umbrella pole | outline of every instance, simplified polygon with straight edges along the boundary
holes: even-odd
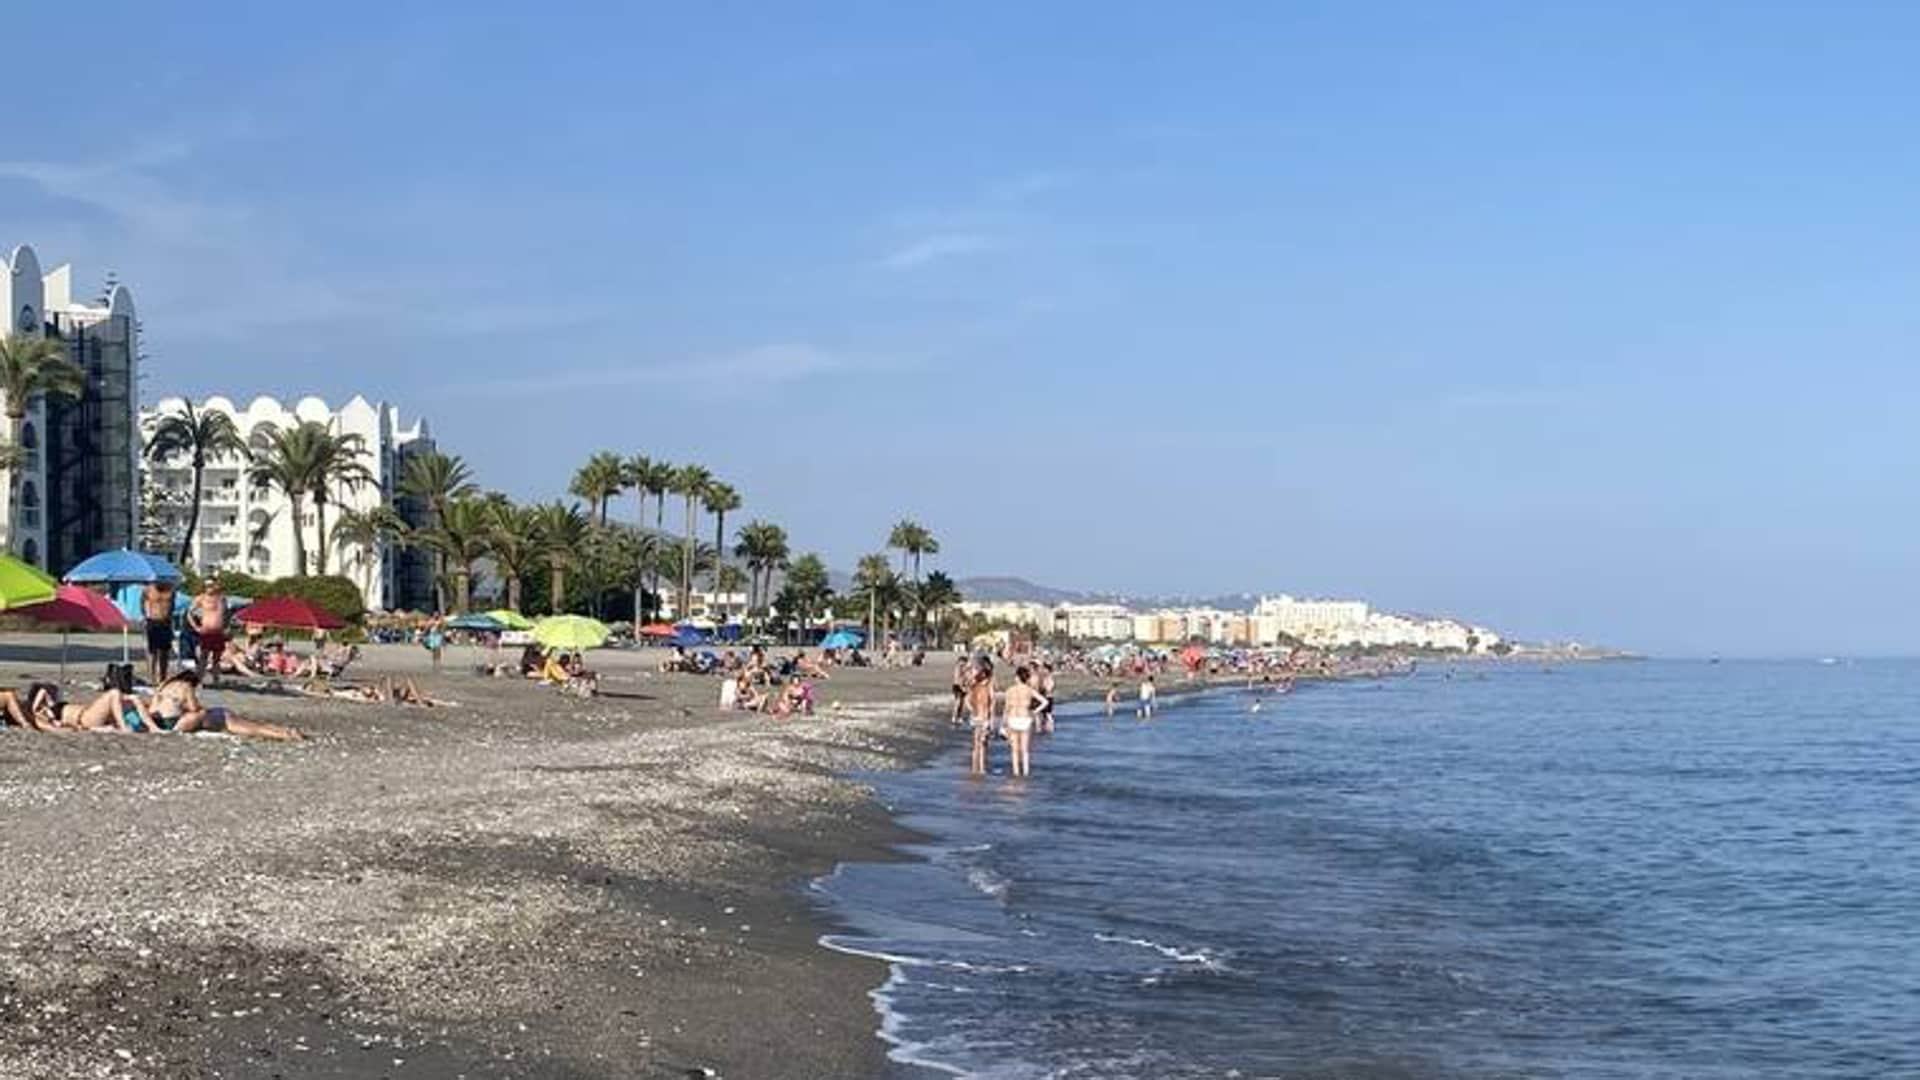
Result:
[[[68,648],[70,633],[70,628],[62,626],[62,650],[60,668],[59,681],[63,684],[67,683],[68,665]]]
[[[128,625],[123,623],[123,656],[122,660],[123,664],[130,662],[130,630]]]

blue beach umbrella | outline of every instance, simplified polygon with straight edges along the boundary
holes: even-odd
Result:
[[[670,644],[684,648],[689,648],[707,643],[708,639],[706,634],[698,628],[690,625],[683,624],[675,628],[674,634],[670,640]]]
[[[501,632],[507,629],[506,624],[488,613],[466,613],[449,620],[445,625],[450,629],[485,632]]]
[[[178,583],[184,579],[182,573],[167,560],[159,556],[123,548],[100,552],[84,560],[67,572],[63,580],[70,584],[103,585],[112,588],[156,582]],[[123,663],[130,659],[130,643],[127,629],[123,627]],[[139,617],[137,604],[131,612],[121,603],[130,620]]]

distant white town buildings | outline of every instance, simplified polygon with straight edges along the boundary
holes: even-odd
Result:
[[[364,510],[383,505],[395,506],[405,518],[421,516],[399,498],[399,483],[408,458],[433,446],[428,425],[421,419],[403,427],[395,408],[356,396],[336,410],[317,397],[305,397],[290,407],[271,397],[256,397],[243,408],[223,396],[212,396],[195,407],[228,414],[252,453],[264,452],[272,433],[312,420],[339,434],[358,434],[369,452],[364,462],[375,481],[360,488],[339,488],[330,494],[329,528],[343,509]],[[229,454],[208,463],[203,480],[201,513],[189,560],[199,572],[234,570],[265,579],[296,574],[293,529],[303,528],[310,559],[318,553],[315,513],[309,501],[301,521],[294,522],[289,501],[278,489],[256,487],[249,482],[247,460]],[[423,557],[386,548],[364,551],[329,543],[328,565],[318,571],[343,574],[362,584],[370,608],[425,608],[433,602],[431,576]],[[192,482],[191,462],[184,457],[151,466],[154,487],[179,499],[180,505],[157,510],[168,533],[184,533]],[[184,410],[183,398],[167,398],[140,413],[141,432],[148,437],[161,416]]]
[[[1120,604],[1070,604],[1050,605],[1016,602],[964,602],[958,606],[964,613],[1042,633],[1062,635],[1077,642],[1131,642],[1172,646],[1196,640],[1226,646],[1268,647],[1292,641],[1318,647],[1389,647],[1484,652],[1502,640],[1494,631],[1449,619],[1423,619],[1372,611],[1364,601],[1305,599],[1283,596],[1262,598],[1250,613],[1200,607],[1137,611]]]
[[[0,335],[60,338],[67,343],[69,355],[85,372],[85,386],[79,398],[34,398],[18,431],[8,433],[24,459],[0,490],[0,525],[14,554],[58,574],[99,550],[132,545],[137,527],[137,462],[140,446],[135,427],[139,326],[131,292],[124,285],[109,283],[94,303],[74,299],[72,267],[64,264],[44,273],[32,247],[22,245],[0,260]]]

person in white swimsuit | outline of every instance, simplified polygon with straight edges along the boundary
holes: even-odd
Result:
[[[1011,757],[1011,776],[1022,777],[1030,775],[1030,748],[1036,713],[1042,712],[1049,703],[1046,697],[1032,686],[1032,673],[1025,665],[1016,669],[1016,681],[1007,690],[1004,699],[1004,716]]]

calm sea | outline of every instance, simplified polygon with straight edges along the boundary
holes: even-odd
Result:
[[[845,866],[815,887],[848,932],[831,944],[893,958],[893,976],[875,998],[897,1061],[986,1077],[1920,1077],[1920,663],[1643,663],[1527,668],[1432,667],[1409,679],[1313,687],[1276,699],[1227,690],[1166,704],[1154,722],[1067,710],[1052,740],[1038,740],[1032,780],[966,780],[962,747],[926,771],[872,778],[907,823],[935,837],[917,863]]]

